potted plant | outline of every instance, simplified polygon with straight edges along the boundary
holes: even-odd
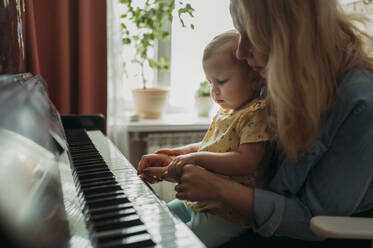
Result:
[[[158,88],[147,88],[147,79],[144,72],[147,66],[154,69],[161,70],[169,70],[170,66],[170,59],[166,57],[153,58],[150,54],[150,50],[154,49],[158,41],[163,41],[170,39],[171,33],[164,28],[166,22],[172,23],[173,17],[173,13],[176,7],[181,24],[185,27],[183,19],[184,14],[193,17],[194,10],[189,3],[185,4],[182,1],[178,0],[175,7],[175,0],[120,0],[120,3],[124,5],[126,11],[121,15],[122,39],[123,45],[129,45],[133,44],[136,50],[135,54],[130,63],[137,64],[140,68],[143,87],[132,91],[134,100],[135,112],[144,116],[144,118],[159,118],[163,111],[167,95],[167,90]],[[189,26],[194,29],[193,23]],[[125,70],[126,72],[126,65],[124,62]]]
[[[196,90],[195,99],[195,106],[198,116],[203,117],[208,117],[210,114],[211,110],[213,106],[213,102],[211,98],[210,91],[210,86],[209,82],[207,80],[200,82],[200,87]]]

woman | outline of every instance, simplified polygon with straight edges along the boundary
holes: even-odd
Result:
[[[253,222],[253,233],[249,233],[242,240],[256,244],[296,244],[302,247],[333,247],[334,241],[324,241],[312,233],[309,223],[312,216],[323,215],[346,216],[367,215],[373,206],[373,60],[364,49],[363,34],[352,25],[350,20],[340,9],[336,0],[231,0],[230,9],[234,24],[241,36],[236,56],[244,60],[267,80],[268,96],[273,110],[268,114],[273,121],[273,130],[276,135],[276,140],[283,152],[276,172],[267,190],[246,187],[227,179],[219,177],[195,165],[184,166],[180,182],[175,188],[177,192],[176,198],[194,201],[219,201],[229,206]],[[371,37],[366,36],[367,40],[372,41]]]

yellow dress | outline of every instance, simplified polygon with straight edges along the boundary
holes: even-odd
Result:
[[[263,142],[269,141],[269,136],[265,119],[265,111],[266,103],[264,99],[254,99],[249,103],[237,110],[233,112],[221,109],[217,113],[214,117],[212,122],[200,145],[199,151],[219,152],[224,153],[224,152],[237,151],[240,144]],[[242,226],[248,226],[248,222],[229,208],[218,202],[192,202],[188,201],[187,206],[195,212],[209,211],[207,212],[218,215]],[[267,175],[269,160],[269,156],[265,156],[253,174],[242,176],[235,176],[229,177],[244,185],[262,188],[267,184]]]

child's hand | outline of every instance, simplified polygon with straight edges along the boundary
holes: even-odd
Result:
[[[138,165],[138,175],[143,179],[151,183],[159,182],[163,174],[167,171],[167,167],[169,163],[170,163],[172,159],[165,155],[161,154],[149,154],[144,156],[143,155]]]
[[[166,155],[170,157],[175,157],[181,155],[187,154],[189,152],[184,149],[178,148],[170,149],[164,148],[166,149],[161,149],[156,151],[155,154],[162,154]]]
[[[182,173],[184,165],[189,164],[195,164],[196,162],[196,160],[194,154],[187,154],[185,155],[181,155],[174,158],[171,162],[168,167],[167,176],[176,180],[180,180],[179,179],[182,175]]]

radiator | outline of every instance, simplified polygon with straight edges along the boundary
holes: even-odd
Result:
[[[200,142],[203,138],[205,134],[205,131],[196,131],[192,132],[178,132],[156,133],[148,133],[145,137],[146,151],[148,154],[156,151],[162,148],[173,148],[182,146],[193,143]],[[176,183],[172,183],[163,181],[159,183],[153,184],[151,185],[159,197],[166,202],[168,202],[175,199],[175,192],[174,188]]]
[[[198,142],[202,141],[203,137],[204,137],[205,133],[204,131],[199,131],[197,132],[190,132],[156,133],[149,133],[145,139],[147,146],[147,153],[152,153],[159,149],[164,148],[173,148],[183,146],[189,144]]]

